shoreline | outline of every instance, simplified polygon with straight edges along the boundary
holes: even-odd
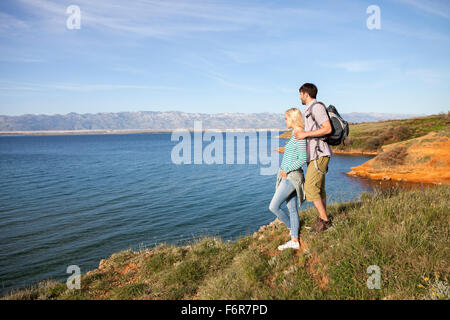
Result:
[[[448,169],[450,165],[450,140],[445,133],[431,132],[424,136],[407,140],[392,144],[382,146],[383,154],[372,159],[359,166],[350,168],[352,170],[346,174],[350,176],[366,177],[373,180],[398,181],[402,181],[423,183],[444,184],[450,183],[450,175]],[[403,153],[399,164],[392,161]]]
[[[437,185],[449,184],[450,182],[442,178],[423,178],[423,176],[418,174],[413,176],[410,175],[409,177],[407,173],[400,173],[382,172],[374,173],[366,172],[361,172],[352,170],[345,174],[352,177],[363,178],[368,179],[374,181],[389,181],[398,182],[417,183]]]
[[[332,151],[334,154],[353,155],[371,155],[375,156],[379,154],[381,153],[378,151],[371,151],[353,150],[346,151],[340,150],[336,150],[332,149]]]
[[[154,247],[137,250],[125,249],[99,259],[98,267],[81,273],[81,290],[67,289],[67,282],[50,279],[8,290],[1,294],[0,300],[110,300],[201,300],[266,299],[283,300],[288,293],[291,299],[415,299],[431,297],[435,290],[431,285],[437,279],[447,280],[445,253],[446,224],[441,223],[445,217],[449,190],[447,185],[435,188],[381,193],[376,196],[366,196],[356,201],[341,202],[330,205],[329,209],[336,228],[342,231],[338,233],[331,231],[325,237],[321,234],[310,234],[305,227],[314,223],[316,216],[315,208],[304,210],[302,216],[304,224],[300,229],[300,249],[288,255],[276,250],[277,245],[287,241],[290,237],[288,229],[276,219],[260,227],[254,233],[238,238],[231,242],[223,240],[219,237],[201,237],[181,246],[164,243]],[[389,278],[395,285],[386,287],[386,291],[364,290],[362,296],[360,288],[365,288],[367,270],[365,266],[389,254],[395,258],[388,261],[387,265],[392,271]],[[430,234],[436,235],[432,247],[417,246],[410,242],[408,237],[411,233],[421,241],[429,240]],[[411,252],[424,258],[409,271],[404,273],[404,264],[410,261]],[[343,266],[348,274],[356,273],[364,281],[355,284],[354,277],[340,278]],[[351,255],[353,245],[366,254],[355,257]],[[415,207],[420,214],[410,215],[410,207]],[[372,243],[378,243],[383,246],[373,249]],[[411,282],[412,275],[418,276],[419,280]],[[367,241],[360,242],[362,234]],[[295,290],[286,291],[286,285]],[[311,292],[311,286],[315,287],[316,292]],[[373,232],[374,228],[383,232]],[[389,243],[385,243],[386,238],[390,239]],[[365,222],[370,219],[371,225]],[[330,290],[332,286],[337,290]]]
[[[0,136],[40,136],[63,135],[96,135],[117,134],[142,134],[165,133],[169,133],[182,131],[197,132],[192,128],[179,128],[177,129],[99,129],[77,130],[45,130],[23,131],[0,131]],[[247,128],[225,129],[216,129],[213,128],[209,129],[204,129],[200,131],[205,132],[249,132],[272,131],[280,131],[285,130],[280,128]]]

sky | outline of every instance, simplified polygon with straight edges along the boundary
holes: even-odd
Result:
[[[192,113],[243,113],[266,112],[281,113],[294,106],[301,107],[298,90],[304,82],[312,82],[319,88],[318,100],[335,105],[341,113],[362,112],[424,114],[435,114],[450,111],[450,0],[379,0],[363,1],[344,0],[223,1],[189,0],[94,0],[1,0],[0,5],[0,115],[90,113],[136,111],[180,111]],[[80,9],[79,28],[74,27],[73,11],[67,11],[72,4]],[[367,8],[372,5],[379,7],[379,16]],[[373,27],[377,17],[380,23]]]

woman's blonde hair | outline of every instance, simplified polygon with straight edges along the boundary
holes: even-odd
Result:
[[[304,129],[305,127],[303,117],[301,111],[297,108],[293,108],[289,109],[285,112],[286,116],[290,118],[293,122],[294,126],[300,127],[300,128]]]

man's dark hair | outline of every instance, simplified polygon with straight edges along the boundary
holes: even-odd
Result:
[[[309,93],[308,94],[309,96],[314,99],[316,98],[318,91],[317,87],[314,84],[310,83],[305,83],[300,87],[299,92]]]

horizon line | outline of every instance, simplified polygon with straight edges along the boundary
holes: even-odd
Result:
[[[0,114],[0,117],[13,117],[30,116],[28,115],[37,116],[66,116],[71,114],[86,115],[110,114],[127,113],[140,113],[144,112],[165,113],[176,113],[174,112],[189,114],[215,115],[226,114],[244,114],[248,115],[253,114],[283,114],[281,113],[264,111],[266,112],[251,112],[247,113],[243,112],[220,112],[216,113],[196,112],[188,112],[177,110],[160,111],[148,110],[141,110],[139,111],[120,111],[114,112],[110,111],[91,113],[93,112],[80,113],[72,111],[64,114],[60,113],[48,114],[50,113],[27,113],[16,115]],[[391,113],[383,112],[372,112],[374,111],[367,112],[354,111],[350,112],[345,112],[341,114],[375,114],[396,115],[427,116],[436,115],[446,112],[430,113],[401,113],[389,112]]]

